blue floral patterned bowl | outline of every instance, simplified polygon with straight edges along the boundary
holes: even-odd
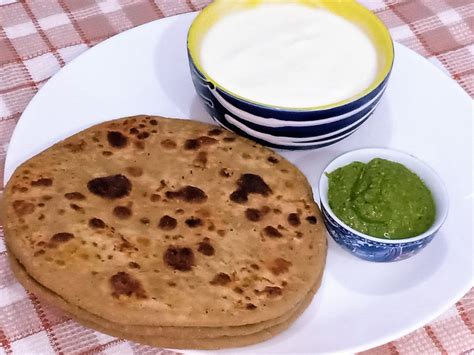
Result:
[[[368,148],[345,153],[334,160],[326,167],[321,176],[319,185],[320,203],[325,224],[330,235],[341,246],[356,256],[369,261],[380,262],[389,262],[402,260],[413,256],[429,244],[446,219],[449,205],[447,190],[438,175],[424,163],[409,154],[389,149],[375,148]],[[355,230],[348,226],[337,217],[330,208],[328,201],[328,180],[326,174],[355,161],[368,162],[374,158],[381,158],[401,163],[420,177],[431,191],[436,205],[436,216],[433,225],[423,234],[411,238],[387,240],[370,236]]]
[[[218,78],[211,78],[200,64],[200,54],[201,44],[205,35],[215,22],[230,12],[255,6],[256,0],[215,0],[196,17],[188,32],[188,55],[192,79],[197,93],[204,103],[207,111],[214,120],[222,126],[241,135],[271,147],[291,150],[320,148],[338,142],[353,133],[371,116],[385,91],[392,67],[394,56],[392,39],[387,29],[375,15],[354,0],[347,0],[343,2],[330,0],[296,0],[306,5],[324,8],[346,18],[362,27],[372,40],[378,52],[379,66],[376,78],[368,88],[351,98],[325,106],[298,108],[290,108],[267,105],[244,98],[219,85]],[[261,0],[260,2],[275,2],[278,0]]]

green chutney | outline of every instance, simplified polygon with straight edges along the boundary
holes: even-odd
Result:
[[[368,235],[385,239],[402,239],[416,236],[428,230],[434,222],[436,209],[434,200],[430,191],[419,177],[403,165],[392,161],[376,158],[367,163],[354,162],[327,174],[329,183],[328,192],[329,205],[336,216],[349,226],[354,229]]]

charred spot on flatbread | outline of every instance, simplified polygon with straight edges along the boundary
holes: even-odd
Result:
[[[195,260],[193,251],[189,248],[185,247],[181,247],[169,246],[165,252],[163,257],[165,264],[177,270],[182,271],[190,271],[195,264]]]
[[[296,227],[300,225],[301,223],[299,216],[297,213],[290,213],[287,218],[288,223],[292,226]]]
[[[215,251],[215,250],[211,243],[210,242],[209,238],[206,238],[198,244],[198,252],[199,252],[204,255],[209,256],[210,256],[214,255]]]
[[[217,285],[224,286],[230,283],[231,282],[231,278],[228,274],[221,272],[217,274],[216,274],[212,280],[210,282],[211,285]]]
[[[162,216],[158,224],[158,227],[163,230],[168,231],[175,229],[177,225],[177,221],[175,218],[168,215]]]
[[[94,229],[104,229],[106,226],[105,222],[102,220],[98,218],[91,218],[88,223],[89,226]]]
[[[119,174],[102,177],[99,177],[91,180],[87,183],[87,187],[89,191],[95,195],[99,196],[106,199],[119,199],[129,195],[132,188],[132,185],[130,181],[126,176]]]
[[[172,199],[181,200],[185,202],[192,203],[202,203],[207,201],[208,197],[204,191],[197,187],[188,185],[176,191],[167,191],[165,195],[167,198]]]
[[[12,205],[15,212],[19,217],[31,214],[34,212],[36,207],[33,203],[22,200],[15,200]]]
[[[214,128],[216,129],[212,129],[208,131],[208,135],[211,136],[218,136],[222,134],[223,132],[224,131],[218,128]]]
[[[165,148],[166,149],[175,149],[177,147],[177,143],[174,141],[170,139],[166,139],[162,141],[161,142],[161,146]]]
[[[122,271],[113,275],[110,279],[110,283],[112,290],[112,296],[116,298],[123,296],[131,297],[132,295],[139,299],[143,299],[147,298],[146,293],[140,281],[128,273]]]
[[[260,210],[253,208],[249,208],[245,211],[245,215],[247,219],[253,222],[255,222],[260,221],[263,215],[263,214]]]
[[[203,219],[201,219],[197,217],[192,216],[192,217],[186,219],[185,222],[188,227],[193,228],[199,227],[203,225],[204,224],[202,220]]]
[[[275,164],[279,163],[279,161],[276,157],[272,156],[268,157],[267,159],[270,163]]]
[[[59,245],[67,242],[74,238],[74,234],[67,232],[61,232],[53,235],[50,239],[49,244],[48,242],[48,247],[53,248],[57,247]]]
[[[263,230],[263,234],[268,237],[273,238],[280,238],[283,236],[279,230],[272,226],[266,226]]]
[[[292,263],[282,258],[275,258],[270,264],[269,268],[272,273],[277,276],[284,273],[288,272],[290,267],[292,266]]]
[[[53,185],[53,180],[50,178],[41,178],[31,182],[31,186],[36,187],[49,187]]]
[[[230,199],[234,202],[242,204],[248,201],[248,194],[259,194],[266,197],[272,194],[272,190],[259,175],[247,173],[242,175],[237,181],[238,188],[230,195]]]
[[[115,148],[121,148],[125,147],[128,143],[128,138],[122,133],[118,131],[109,131],[107,134],[107,140],[110,145],[111,146]]]
[[[118,218],[121,219],[127,219],[131,217],[132,215],[132,211],[129,207],[125,206],[116,206],[113,210],[113,215]]]
[[[66,199],[70,200],[74,200],[78,201],[85,200],[86,198],[82,193],[78,192],[69,192],[71,193],[67,193],[64,195]]]
[[[184,145],[184,149],[187,150],[197,150],[200,148],[201,144],[200,144],[199,140],[195,139],[189,139],[185,141]]]

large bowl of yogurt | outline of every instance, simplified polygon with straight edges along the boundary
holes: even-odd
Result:
[[[323,147],[338,142],[356,131],[374,112],[387,86],[394,58],[393,43],[388,30],[374,14],[355,1],[307,0],[284,1],[280,0],[216,0],[204,9],[193,21],[188,34],[188,54],[193,83],[207,110],[215,121],[226,128],[270,147],[286,149],[310,149]]]

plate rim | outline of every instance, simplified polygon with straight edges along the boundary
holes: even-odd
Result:
[[[40,92],[46,92],[48,87],[55,85],[56,81],[60,79],[63,74],[65,69],[74,65],[88,56],[93,56],[96,51],[100,50],[103,46],[108,45],[113,41],[117,41],[123,36],[131,35],[129,32],[141,32],[145,27],[152,26],[157,22],[173,21],[176,17],[196,16],[198,12],[189,12],[155,20],[130,29],[117,34],[86,50],[68,63],[50,78],[32,98],[22,113],[17,123],[10,139],[5,159],[4,182],[4,186],[8,182],[7,177],[8,173],[12,174],[15,168],[9,168],[9,165],[15,165],[11,163],[12,151],[14,147],[11,143],[13,142],[17,145],[16,141],[22,141],[15,137],[21,133],[19,128],[21,122],[25,122],[24,117],[26,117],[36,101],[41,99]],[[422,327],[436,318],[450,308],[474,286],[474,275],[471,274],[471,281],[462,287],[460,287],[457,293],[442,307],[437,308],[435,311],[430,312],[430,315],[397,332],[393,332],[390,336],[381,337],[377,340],[370,342],[365,342],[363,345],[350,347],[339,351],[350,352],[357,352],[367,350],[397,339],[414,331]],[[472,101],[470,97],[460,85],[456,81],[440,68],[426,58],[400,43],[394,42],[395,48],[402,47],[420,60],[426,62],[436,69],[443,78],[451,83],[451,91],[456,87],[459,95],[463,95],[465,99]],[[397,55],[395,52],[395,62]]]

